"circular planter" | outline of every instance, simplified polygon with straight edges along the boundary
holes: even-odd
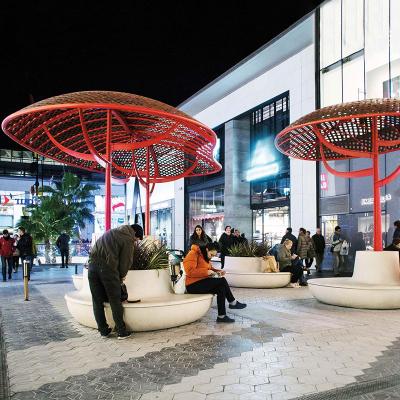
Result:
[[[378,309],[395,309],[400,308],[400,272],[398,252],[384,252],[360,251],[356,253],[356,258],[353,276],[352,278],[324,278],[308,280],[309,289],[315,298],[320,301],[328,304],[355,308]]]
[[[261,273],[261,259],[258,257],[237,257],[225,256],[225,263],[224,268],[227,272],[250,273]]]
[[[252,288],[266,288],[264,289],[281,288],[286,286],[290,283],[291,275],[289,272],[268,273],[248,273],[226,272],[226,278],[231,287]]]
[[[140,299],[140,303],[123,303],[124,311],[124,320],[128,328],[134,331],[144,331],[164,329],[179,326],[193,322],[205,315],[211,306],[213,298],[212,294],[196,295],[187,294],[183,295],[174,294],[172,289],[169,270],[130,270],[125,281],[128,292],[129,300]],[[82,289],[65,295],[68,309],[72,316],[81,324],[93,328],[98,328],[93,314],[92,301],[87,275],[84,275]],[[105,303],[106,318],[110,326],[114,326],[111,310],[109,304]]]

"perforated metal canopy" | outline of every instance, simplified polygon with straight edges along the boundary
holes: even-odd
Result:
[[[87,91],[67,94],[50,98],[31,105],[7,117],[2,124],[3,131],[14,140],[23,146],[44,156],[75,167],[102,173],[106,163],[111,163],[113,176],[122,177],[135,176],[146,179],[147,184],[171,181],[182,177],[211,174],[219,171],[222,167],[212,158],[217,136],[212,130],[177,109],[160,102],[133,94],[105,91]],[[110,134],[108,140],[107,129]]]
[[[325,107],[308,114],[294,122],[277,135],[275,142],[277,148],[285,154],[291,157],[306,160],[332,160],[363,157],[372,158],[373,151],[372,135],[373,127],[375,123],[378,131],[378,152],[382,154],[400,149],[400,99],[373,99],[368,100],[346,103]]]

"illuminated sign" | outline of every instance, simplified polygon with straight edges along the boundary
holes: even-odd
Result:
[[[373,202],[373,198],[362,198],[361,201],[361,205],[364,206],[369,205],[373,205],[374,201]],[[391,200],[392,197],[391,194],[386,194],[385,196],[381,196],[380,198],[380,202],[383,203],[384,203]]]
[[[268,176],[277,174],[279,171],[279,163],[275,162],[266,165],[258,166],[252,168],[247,171],[246,178],[247,181],[250,181],[262,178]]]

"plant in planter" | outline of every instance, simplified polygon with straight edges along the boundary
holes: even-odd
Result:
[[[149,270],[169,268],[169,264],[167,250],[166,246],[153,241],[147,240],[143,240],[145,241],[135,242],[134,247],[134,259],[133,264],[130,269],[133,270]]]
[[[229,252],[229,256],[234,257],[262,257],[267,255],[270,248],[266,243],[248,242],[243,243],[239,243],[232,246],[228,249]]]
[[[255,242],[246,242],[244,243],[239,243],[232,246],[228,249],[230,255],[225,258],[225,269],[230,272],[250,273],[254,273],[261,272],[261,257],[267,255],[270,247],[266,244],[262,244]]]

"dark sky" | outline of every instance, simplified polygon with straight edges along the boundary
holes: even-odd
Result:
[[[83,90],[111,90],[129,92],[153,98],[175,106],[189,97],[204,86],[288,27],[322,2],[317,0],[275,1],[148,1],[115,1],[97,2],[55,1],[43,2],[35,0],[26,2],[10,1],[2,3],[0,14],[0,29],[1,51],[0,61],[1,91],[0,119],[34,101],[64,93]],[[1,148],[17,148],[1,132],[0,141]]]

